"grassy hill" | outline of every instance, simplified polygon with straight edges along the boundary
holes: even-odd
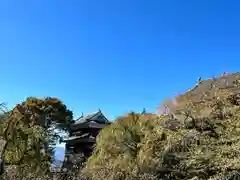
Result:
[[[197,85],[196,85],[191,89],[183,94],[177,96],[172,99],[168,99],[163,102],[158,108],[158,109],[161,115],[162,114],[164,108],[167,108],[167,110],[170,114],[179,115],[181,111],[186,110],[186,108],[191,108],[191,110],[195,109],[197,111],[201,109],[201,115],[206,114],[204,113],[208,114],[210,110],[209,108],[209,104],[210,104],[217,99],[222,99],[232,94],[239,93],[240,91],[239,87],[240,83],[240,73],[236,72],[238,73],[224,74],[219,77],[211,78],[204,80],[200,80]]]
[[[177,102],[180,104],[190,101],[197,103],[203,101],[210,101],[216,96],[221,96],[227,93],[235,93],[240,92],[238,86],[240,83],[240,73],[233,73],[231,74],[225,74],[219,77],[199,81],[199,83],[193,88],[189,91],[181,95],[176,98]]]

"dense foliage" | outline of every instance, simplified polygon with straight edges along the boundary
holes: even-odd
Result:
[[[54,150],[54,146],[58,137],[56,130],[66,130],[69,124],[72,119],[72,112],[66,108],[66,107],[59,99],[55,98],[48,98],[40,99],[32,97],[29,97],[22,103],[15,106],[12,110],[8,112],[4,115],[4,119],[1,124],[2,128],[1,134],[3,139],[6,142],[2,150],[4,160],[5,164],[17,166],[18,170],[26,177],[25,170],[28,175],[30,171],[33,171],[35,175],[39,174],[44,174],[49,171],[49,168],[51,164]]]
[[[221,100],[217,100],[211,104],[212,111],[205,117],[200,117],[193,114],[189,114],[183,119],[174,119],[170,116],[158,117],[152,116],[153,117],[136,114],[131,114],[125,117],[119,119],[112,125],[102,131],[99,136],[97,145],[93,155],[88,161],[84,172],[88,174],[94,180],[102,179],[115,180],[129,180],[142,179],[157,180],[161,179],[165,180],[196,179],[205,179],[218,180],[222,178],[231,180],[234,176],[239,179],[240,167],[240,117],[239,94]],[[176,121],[180,122],[174,128],[169,128],[168,124]]]
[[[117,180],[138,180],[142,179],[151,180],[211,180],[227,180],[240,179],[240,87],[235,78],[231,86],[223,88],[222,79],[219,82],[216,78],[208,87],[203,83],[199,85],[189,92],[176,98],[173,108],[159,116],[152,115],[130,114],[124,117],[119,118],[110,126],[102,131],[98,137],[97,145],[93,154],[88,160],[86,167],[81,173],[85,174],[89,179],[96,180],[100,179]],[[221,88],[214,85],[221,84]]]
[[[145,108],[141,114],[135,113],[130,113],[124,116],[118,118],[110,125],[102,130],[97,138],[97,143],[92,156],[88,159],[84,168],[79,172],[78,176],[75,175],[74,179],[100,180],[104,179],[109,180],[234,180],[240,179],[240,74],[232,74],[231,75],[205,81],[201,81],[196,87],[182,95],[176,97],[172,100],[166,100],[159,108],[157,115],[147,113]],[[55,98],[50,98],[40,99],[31,97],[8,112],[0,116],[0,130],[2,138],[7,142],[4,147],[3,155],[5,162],[12,165],[16,168],[15,175],[8,179],[25,179],[50,179],[48,171],[50,164],[55,141],[58,138],[55,129],[67,131],[69,123],[72,119],[72,114],[62,102]]]

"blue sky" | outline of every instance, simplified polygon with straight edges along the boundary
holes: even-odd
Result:
[[[240,63],[240,27],[239,22],[240,14],[238,1],[221,0],[217,1],[169,0],[88,0],[2,0],[0,4],[0,65],[1,69],[0,100],[7,102],[10,107],[29,96],[55,96],[63,100],[69,108],[73,110],[76,116],[97,110],[99,108],[111,119],[130,110],[141,111],[144,107],[153,112],[159,103],[164,99],[178,94],[193,86],[200,76],[204,78],[220,74],[224,71],[228,72],[239,71]]]

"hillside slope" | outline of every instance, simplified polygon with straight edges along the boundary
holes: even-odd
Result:
[[[201,108],[201,113],[205,113],[203,112],[204,110],[206,114],[207,113],[209,112],[209,107],[208,107],[212,102],[213,101],[217,99],[221,99],[232,94],[239,93],[240,93],[239,84],[240,86],[240,72],[235,72],[237,73],[224,74],[219,77],[202,80],[196,85],[191,89],[183,94],[179,95],[172,99],[169,99],[165,101],[159,106],[158,107],[157,111],[159,115],[164,113],[169,114],[180,115],[179,112],[180,112],[187,109],[185,108],[189,108],[194,109],[194,107],[198,109],[199,111]]]
[[[240,179],[240,94],[239,73],[233,73],[218,78],[201,81],[196,87],[182,95],[176,97],[175,101],[168,101],[174,105],[170,115],[153,116],[145,116],[141,114],[132,113],[118,119],[111,125],[107,128],[103,129],[98,138],[96,147],[93,154],[88,160],[85,169],[80,174],[82,173],[92,180],[104,179],[113,180],[183,180],[229,180]]]
[[[216,96],[216,93],[223,92],[221,91],[226,91],[230,92],[230,91],[234,92],[238,92],[240,91],[237,85],[240,84],[240,73],[233,73],[229,74],[225,74],[219,77],[200,81],[194,88],[184,94],[177,97],[177,102],[179,103],[184,102],[190,100],[193,102],[197,102],[201,101],[205,99],[205,100],[209,99],[209,100],[214,96]]]

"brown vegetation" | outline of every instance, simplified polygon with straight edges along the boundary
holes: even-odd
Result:
[[[188,180],[192,179],[199,180],[239,179],[240,169],[240,112],[239,99],[240,95],[239,91],[240,87],[238,83],[239,77],[238,73],[227,75],[218,79],[203,81],[193,89],[185,94],[176,97],[177,104],[174,105],[169,114],[158,117],[147,117],[137,114],[132,114],[117,120],[113,125],[103,130],[99,136],[94,154],[88,161],[83,173],[88,174],[91,180],[105,179],[114,180],[133,180],[138,179],[161,180]]]
[[[169,109],[167,113],[158,115],[131,113],[118,118],[109,126],[103,129],[97,138],[97,143],[92,155],[88,160],[85,167],[74,177],[69,174],[68,178],[91,180],[185,180],[227,180],[240,179],[240,73],[234,73],[232,74],[226,74],[218,78],[200,81],[198,85],[191,90],[175,98],[174,101],[168,100],[162,104],[161,108],[165,108],[165,104]],[[40,156],[39,149],[42,144],[49,145],[55,137],[50,125],[55,125],[61,129],[67,130],[68,124],[72,117],[71,111],[67,110],[66,106],[62,104],[60,100],[54,99],[49,101],[33,98],[28,100],[8,113],[1,122],[1,132],[9,147],[4,154],[5,161],[16,166],[15,172],[23,179],[48,179],[52,178],[47,168],[49,165],[42,166],[46,160]],[[49,146],[45,146],[46,153],[49,149]],[[51,118],[50,124],[46,122]],[[33,165],[34,169],[27,166]],[[31,150],[25,150],[28,146]],[[25,138],[27,134],[29,138]]]

